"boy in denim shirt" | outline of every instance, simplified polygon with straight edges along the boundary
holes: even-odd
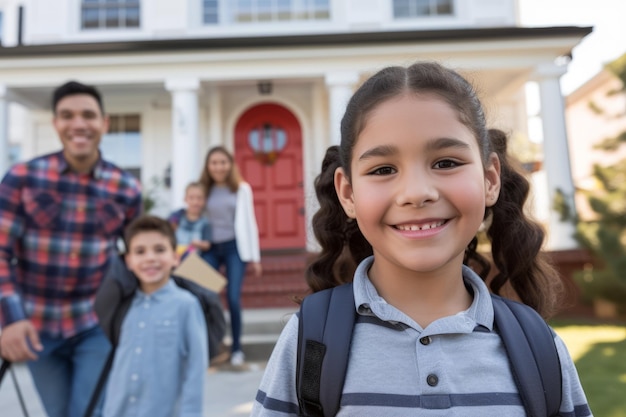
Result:
[[[110,374],[105,397],[104,417],[134,416],[139,417],[203,417],[204,373],[208,366],[207,336],[203,313],[198,300],[189,292],[178,287],[170,278],[171,271],[178,263],[175,234],[171,226],[166,220],[152,216],[144,215],[132,222],[125,231],[125,238],[128,251],[125,258],[128,267],[138,279],[139,287],[122,324],[120,340]]]

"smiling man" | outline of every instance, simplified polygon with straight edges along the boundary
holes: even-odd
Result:
[[[132,175],[102,158],[99,147],[102,136],[107,132],[109,120],[104,111],[100,93],[93,87],[72,81],[57,88],[52,97],[53,123],[62,145],[61,151],[14,165],[0,182],[0,356],[12,362],[28,361],[29,368],[45,409],[49,417],[77,417],[83,415],[110,348],[109,343],[99,326],[93,307],[93,300],[106,270],[109,258],[116,250],[117,239],[121,237],[125,226],[141,212],[141,196],[139,183]]]

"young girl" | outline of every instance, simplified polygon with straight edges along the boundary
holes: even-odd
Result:
[[[485,220],[494,262],[498,270],[490,285],[495,293],[506,287],[516,292],[519,299],[547,317],[554,309],[560,284],[557,273],[546,262],[540,251],[544,236],[540,227],[525,216],[523,209],[529,188],[528,181],[513,168],[506,155],[506,136],[500,131],[486,129],[484,112],[472,86],[457,73],[438,64],[425,62],[407,67],[385,67],[363,84],[349,101],[341,126],[341,145],[329,148],[315,186],[320,205],[312,225],[322,250],[307,272],[307,281],[313,293],[352,280],[358,318],[354,328],[346,377],[338,416],[526,416],[501,339],[494,329],[494,310],[485,281],[490,263],[476,252],[478,231]],[[252,416],[297,416],[298,410],[295,380],[298,320],[295,314],[285,327],[271,357],[257,395]],[[562,340],[555,336],[563,376],[561,415],[583,417],[591,414],[573,363]]]
[[[203,312],[199,302],[191,293],[178,287],[170,278],[171,271],[179,262],[175,252],[176,240],[172,227],[166,220],[152,216],[144,215],[134,220],[125,230],[125,240],[128,250],[125,259],[128,267],[137,277],[139,285],[122,325],[120,340],[109,377],[105,394],[103,417],[203,417],[204,373],[208,366],[207,331]]]

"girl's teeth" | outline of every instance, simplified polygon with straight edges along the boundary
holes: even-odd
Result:
[[[404,225],[398,226],[398,229],[407,231],[428,230],[432,228],[435,228],[442,225],[443,221],[439,222],[436,222],[428,224],[420,225]]]

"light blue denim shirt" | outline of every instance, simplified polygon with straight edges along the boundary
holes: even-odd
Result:
[[[188,245],[194,240],[211,241],[211,227],[207,218],[205,217],[201,217],[193,222],[189,220],[183,215],[180,220],[176,229],[177,244]]]
[[[205,320],[198,300],[190,293],[176,286],[171,280],[167,285],[152,294],[148,295],[138,290],[122,325],[120,342],[117,348],[105,395],[104,417],[203,417],[204,374],[208,366],[207,338]]]

